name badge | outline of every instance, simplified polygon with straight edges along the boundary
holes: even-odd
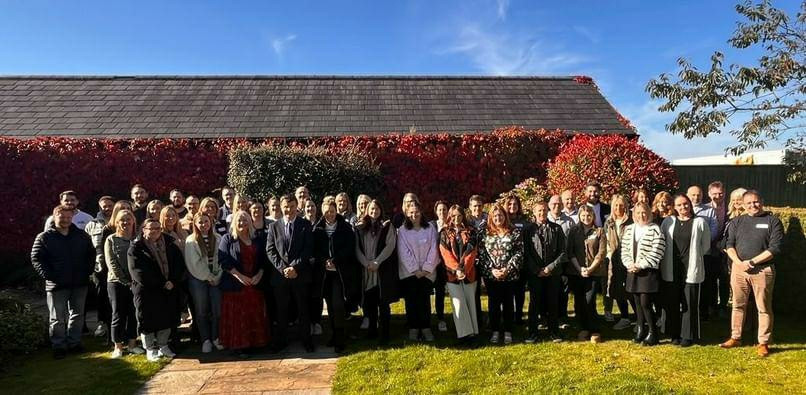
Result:
[[[420,239],[419,242],[421,244],[426,244],[428,241],[428,239]]]
[[[589,240],[595,240],[597,239],[597,235],[596,234],[592,234],[586,238]]]
[[[757,224],[754,226],[758,229],[768,229],[769,227],[769,225],[767,224]]]
[[[521,223],[516,223],[515,226],[517,228],[523,228],[524,225]]]

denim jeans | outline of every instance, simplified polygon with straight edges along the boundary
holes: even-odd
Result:
[[[68,348],[80,345],[84,319],[84,310],[85,302],[88,290],[87,286],[47,291],[47,303],[49,311],[49,332],[50,338],[53,348]]]
[[[188,283],[190,292],[193,299],[194,311],[193,319],[196,321],[201,341],[218,339],[219,335],[219,324],[221,308],[221,293],[218,287],[211,285],[207,282],[199,280],[194,277],[190,276]]]

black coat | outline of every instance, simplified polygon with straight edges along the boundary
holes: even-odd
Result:
[[[251,277],[257,274],[261,268],[264,270],[263,278],[261,278],[260,289],[264,289],[261,284],[268,280],[268,276],[272,274],[268,269],[268,261],[265,250],[265,239],[256,236],[252,241],[256,249],[256,264],[252,272],[246,272],[242,264],[240,257],[241,248],[239,240],[228,233],[221,238],[218,248],[218,259],[223,271],[219,289],[225,292],[232,292],[241,290],[243,286],[229,271],[235,269],[247,276]]]
[[[46,291],[87,286],[89,282],[89,277],[94,270],[96,254],[90,236],[73,224],[71,224],[67,235],[62,235],[54,226],[36,236],[31,252],[31,261],[34,269],[45,281]]]
[[[143,237],[139,237],[131,244],[128,254],[128,263],[132,281],[132,289],[139,327],[141,333],[149,333],[178,326],[179,287],[186,270],[182,253],[175,244],[171,236],[162,234],[165,244],[169,270],[167,278],[163,274],[156,260],[147,246]],[[174,289],[168,290],[164,288],[166,281],[171,281],[174,285]]]
[[[539,224],[531,223],[527,228],[524,235],[524,256],[526,270],[529,276],[537,276],[545,267],[549,267],[552,275],[560,275],[563,271],[563,265],[566,258],[566,240],[564,232],[561,226],[549,221],[545,239],[541,239],[538,233]]]
[[[345,221],[343,217],[339,215],[337,219],[336,231],[329,237],[325,227],[326,222],[323,217],[313,229],[313,271],[323,274],[326,270],[326,260],[332,259],[338,273],[345,298],[346,305],[352,308],[357,307],[361,298],[361,268],[357,261],[355,254],[355,234],[351,225]]]
[[[304,283],[310,283],[312,278],[311,273],[311,265],[309,261],[312,255],[312,224],[304,218],[297,216],[294,222],[292,239],[287,241],[284,230],[285,220],[278,220],[268,226],[266,246],[266,252],[270,263],[275,269],[271,279],[272,285],[280,286],[286,281],[296,281]],[[284,277],[282,273],[286,267],[293,267],[297,273],[297,278],[291,280]]]
[[[389,304],[396,302],[400,299],[399,290],[398,255],[395,250],[387,259],[379,263],[378,272],[378,277],[380,296],[381,302]],[[380,253],[386,246],[386,239],[389,232],[395,232],[394,223],[388,222],[381,228],[377,244],[375,248],[376,253]],[[368,227],[360,226],[356,226],[356,237],[360,238],[363,233],[369,231]],[[364,253],[362,244],[358,242],[358,247]]]

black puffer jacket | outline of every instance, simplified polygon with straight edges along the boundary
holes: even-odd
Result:
[[[79,287],[88,285],[90,275],[94,269],[96,254],[90,236],[72,223],[66,236],[53,227],[37,235],[31,250],[31,261],[34,269],[46,282],[46,291]]]
[[[357,308],[361,297],[361,268],[355,256],[355,235],[352,227],[341,215],[337,215],[336,229],[332,236],[328,236],[325,226],[326,222],[324,218],[317,222],[313,230],[313,247],[314,271],[320,271],[324,274],[327,259],[332,259],[340,278],[348,308]]]

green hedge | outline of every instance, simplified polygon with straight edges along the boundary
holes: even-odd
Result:
[[[7,297],[2,297],[0,301],[0,368],[7,364],[11,356],[35,351],[39,347],[45,344],[47,339],[47,325],[44,319],[32,311],[29,306]]]
[[[309,189],[312,197],[318,204],[324,196],[346,191],[353,201],[360,192],[375,196],[383,189],[383,180],[379,167],[375,161],[364,152],[354,149],[347,149],[334,153],[322,147],[308,146],[302,147],[270,146],[257,148],[239,148],[230,152],[228,179],[229,184],[242,194],[265,201],[271,195],[278,196],[287,193],[292,193],[297,186],[306,185]]]
[[[804,224],[806,224],[806,208],[776,207],[767,207],[772,212],[782,220],[785,229],[784,248],[780,258],[776,258],[776,279],[773,302],[774,301],[774,312],[792,315],[806,313],[806,299],[804,291],[804,284],[806,284],[806,232],[804,232]]]

